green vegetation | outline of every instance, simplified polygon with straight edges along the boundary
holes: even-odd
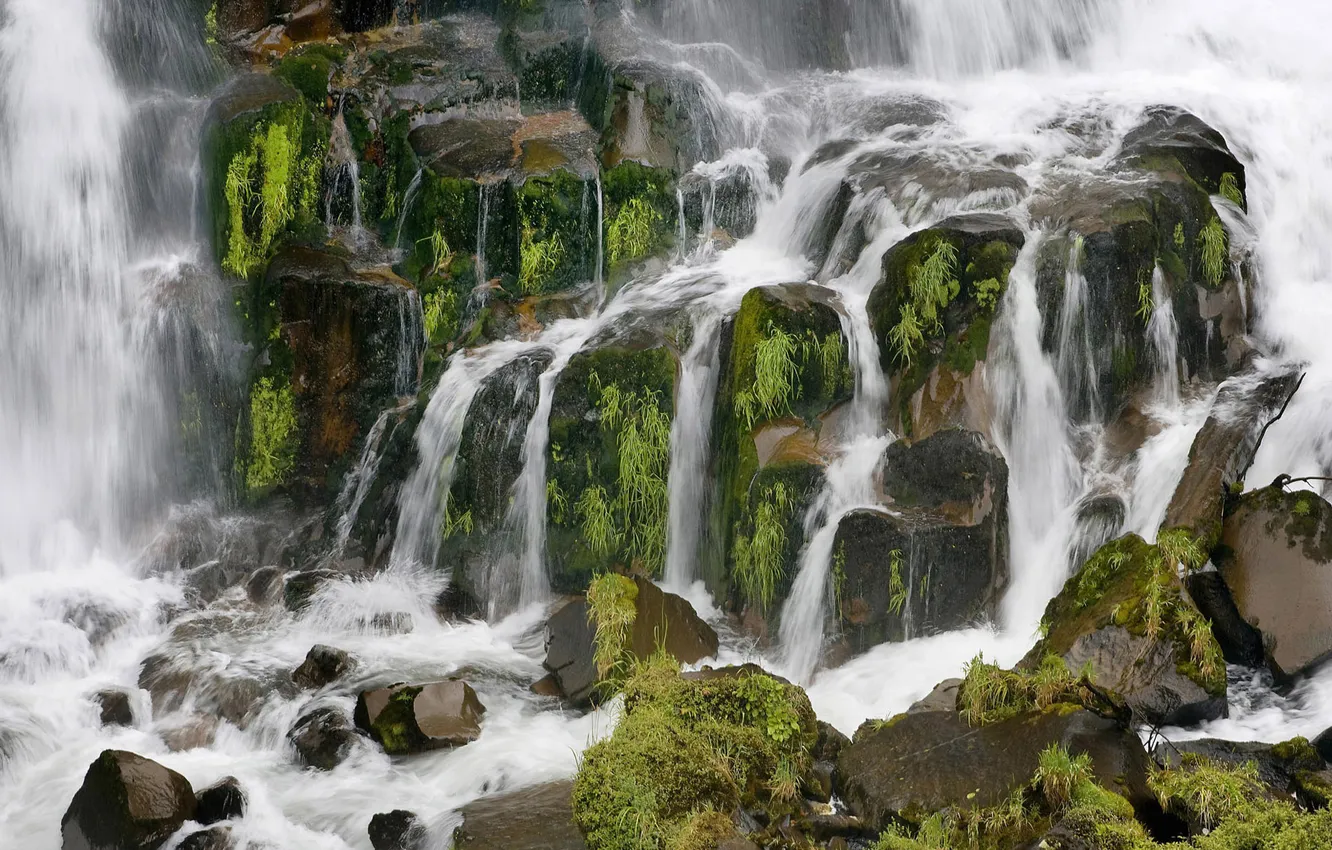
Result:
[[[458,300],[457,294],[450,290],[437,290],[426,295],[423,300],[424,330],[426,340],[436,344],[456,335],[460,329],[456,327]]]
[[[960,284],[957,278],[958,250],[952,243],[935,236],[931,247],[927,248],[923,261],[907,265],[908,300],[902,304],[898,323],[890,330],[889,337],[896,351],[898,360],[904,365],[909,365],[917,351],[923,346],[926,334],[934,335],[942,330],[941,313],[960,292]],[[994,289],[993,296],[997,302],[998,289]]]
[[[615,573],[604,573],[592,581],[587,592],[588,619],[595,627],[595,641],[594,657],[599,679],[606,680],[616,669],[625,665],[628,655],[628,643],[631,629],[636,617],[637,586],[632,579]]]
[[[1183,223],[1179,222],[1175,226],[1173,233],[1173,243],[1177,252],[1182,252],[1186,246],[1186,238]]]
[[[470,509],[457,514],[453,513],[453,507],[450,503],[446,508],[442,532],[443,539],[447,540],[458,534],[470,535],[474,529],[473,513]]]
[[[888,610],[895,615],[901,615],[908,600],[909,592],[903,579],[902,571],[903,563],[903,552],[899,549],[894,549],[889,553],[890,569]]]
[[[294,397],[291,388],[285,385],[277,386],[270,377],[260,379],[251,389],[250,412],[251,439],[245,475],[246,487],[252,494],[283,483],[295,464],[295,451],[298,436]]]
[[[655,234],[662,221],[662,215],[641,197],[635,197],[622,204],[607,228],[606,241],[607,259],[612,266],[640,259],[648,255],[654,247],[656,240]]]
[[[543,239],[536,239],[536,229],[529,225],[523,227],[521,235],[519,286],[523,295],[540,294],[547,291],[548,281],[565,260],[566,251],[558,231]]]
[[[620,537],[615,525],[615,513],[604,489],[599,484],[588,487],[581,495],[574,509],[580,519],[582,532],[586,544],[593,553],[604,556],[609,555],[619,547]]]
[[[1155,309],[1151,273],[1144,269],[1139,271],[1136,317],[1145,324],[1149,322]]]
[[[1199,237],[1201,241],[1201,256],[1205,280],[1208,285],[1214,287],[1219,286],[1225,278],[1228,261],[1228,238],[1219,218],[1214,216],[1202,229]]]
[[[1199,825],[1204,830],[1211,831],[1224,819],[1236,816],[1250,803],[1261,797],[1263,792],[1260,784],[1256,765],[1250,761],[1239,766],[1227,766],[1216,763],[1186,752],[1178,769],[1153,771],[1149,784],[1163,808]]]
[[[1090,687],[1091,670],[1086,668],[1076,675],[1069,671],[1063,659],[1055,655],[1046,655],[1038,668],[1032,673],[1004,670],[996,665],[986,663],[980,654],[965,666],[964,680],[959,689],[958,706],[961,717],[970,725],[979,726],[1008,719],[1030,710],[1044,710],[1058,704],[1071,704],[1102,710],[1107,708],[1105,695]]]
[[[796,809],[787,795],[811,772],[810,750],[817,737],[816,721],[803,690],[760,673],[743,670],[702,680],[683,679],[674,660],[661,654],[635,666],[624,685],[623,716],[611,737],[587,749],[574,782],[573,819],[585,835],[589,850],[663,850],[692,847],[689,843],[701,830],[713,835],[723,827],[718,818],[703,813],[734,811],[738,806],[765,808],[777,818]]]
[[[780,481],[765,488],[753,513],[753,534],[748,536],[737,530],[734,548],[735,565],[734,576],[737,586],[746,602],[760,611],[768,611],[775,600],[778,584],[784,572],[786,551],[788,546],[787,531],[794,505],[793,495],[785,484]]]
[[[992,312],[997,308],[1000,296],[1003,290],[1003,284],[995,278],[989,278],[976,283],[976,302],[982,309]]]
[[[1074,757],[1063,746],[1052,744],[1041,752],[1032,785],[1039,789],[1048,806],[1056,811],[1072,803],[1074,790],[1083,783],[1092,781],[1091,758],[1088,754],[1082,753]]]
[[[1237,206],[1243,208],[1244,204],[1243,194],[1239,188],[1237,179],[1235,174],[1230,172],[1226,172],[1221,175],[1219,190],[1219,194]]]
[[[754,353],[754,366],[755,376],[753,385],[736,393],[736,408],[746,427],[752,429],[756,422],[768,420],[790,413],[790,404],[799,392],[799,370],[795,362],[799,347],[797,338],[769,322],[767,331],[756,343]]]

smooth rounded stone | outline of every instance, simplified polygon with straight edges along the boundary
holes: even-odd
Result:
[[[395,810],[390,812],[377,814],[372,817],[368,829],[370,841],[374,850],[422,850],[426,843],[427,833],[425,825],[415,813],[404,810]]]
[[[184,838],[177,846],[177,850],[234,850],[235,846],[231,826],[215,826],[192,833]]]
[[[228,776],[199,792],[196,796],[197,806],[194,820],[203,825],[207,825],[243,817],[247,804],[247,797],[237,778]]]
[[[665,636],[661,648],[683,663],[691,664],[716,655],[719,645],[717,634],[694,610],[691,604],[680,596],[663,591],[650,581],[635,576],[638,592],[635,601],[636,612],[628,643],[633,654],[640,659],[647,659],[658,650],[658,636]],[[599,678],[593,658],[595,629],[589,622],[586,599],[579,598],[562,607],[547,622],[545,668],[555,676],[565,697],[576,705],[589,705]]]
[[[417,685],[402,684],[361,692],[353,715],[356,726],[370,735],[389,753],[397,755],[465,745],[479,738],[485,708],[470,685],[458,679]]]
[[[257,605],[268,605],[276,602],[282,593],[284,572],[281,568],[274,566],[267,566],[255,571],[250,577],[246,585],[246,595],[251,602]]]
[[[93,698],[99,707],[100,721],[103,726],[134,726],[134,718],[129,694],[122,690],[116,689],[104,689],[96,693]]]
[[[315,690],[326,686],[342,678],[357,666],[357,662],[345,651],[324,645],[316,645],[311,648],[302,664],[292,674],[292,680],[298,687]]]
[[[529,690],[538,696],[558,698],[562,695],[558,681],[554,675],[549,673],[530,685]]]
[[[941,430],[926,438],[915,441],[899,440],[886,447],[880,462],[885,491],[898,505],[937,509],[947,505],[978,506],[987,500],[1003,499],[1007,491],[1008,469],[1003,457],[981,433],[955,428]]]
[[[343,710],[331,707],[324,707],[313,710],[299,718],[288,734],[288,740],[295,750],[301,763],[309,767],[324,770],[332,770],[346,759],[359,736]]]
[[[865,723],[838,758],[835,788],[850,811],[875,829],[883,829],[900,817],[916,816],[954,806],[964,808],[998,805],[1016,788],[1025,787],[1037,767],[1040,752],[1052,744],[1064,745],[1072,754],[1089,753],[1096,778],[1106,787],[1121,792],[1134,804],[1148,804],[1152,798],[1146,784],[1148,758],[1137,735],[1084,709],[1068,711],[1033,712],[980,727],[971,727],[954,711],[930,711],[902,714],[882,724]]]
[[[103,848],[118,850],[156,850],[187,821],[195,817],[196,801],[190,783],[180,774],[137,754],[118,750],[105,750],[90,766],[61,823],[63,846],[67,850],[97,850]]]
[[[195,715],[177,724],[161,730],[160,735],[167,747],[173,752],[181,752],[211,746],[215,738],[219,720],[215,716]]]
[[[586,850],[584,839],[572,819],[572,782],[558,781],[472,802],[462,808],[463,823],[454,832],[455,849],[495,850]]]
[[[1304,672],[1332,656],[1332,505],[1312,492],[1286,492],[1278,485],[1246,494],[1225,520],[1222,541],[1226,555],[1218,565],[1242,618],[1261,631],[1275,674],[1288,676]]]

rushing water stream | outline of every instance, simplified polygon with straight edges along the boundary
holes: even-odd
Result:
[[[856,381],[852,412],[841,425],[775,647],[762,652],[728,641],[720,660],[759,660],[807,684],[818,714],[850,734],[861,721],[901,711],[978,652],[1010,664],[1028,648],[1042,612],[1090,538],[1108,534],[1079,520],[1079,506],[1100,495],[1123,501],[1122,529],[1153,537],[1215,393],[1181,375],[1174,309],[1154,276],[1149,330],[1158,380],[1145,412],[1153,431],[1131,458],[1108,461],[1085,279],[1070,271],[1059,304],[1041,303],[1035,272],[1045,231],[1022,197],[996,189],[929,190],[916,183],[882,193],[851,214],[866,245],[850,268],[819,268],[808,256],[814,233],[859,152],[929,153],[961,169],[1002,156],[1034,191],[1102,170],[1145,107],[1164,102],[1191,110],[1222,131],[1248,170],[1249,220],[1222,209],[1233,233],[1248,226],[1258,279],[1251,304],[1262,367],[1300,362],[1309,374],[1286,415],[1267,434],[1249,480],[1332,472],[1332,342],[1332,240],[1332,59],[1325,47],[1332,7],[1313,0],[1011,0],[850,0],[836,24],[850,70],[834,74],[801,71],[796,34],[777,9],[719,0],[665,2],[663,55],[694,66],[715,117],[721,156],[695,169],[707,181],[745,172],[756,189],[755,232],[732,246],[712,242],[716,186],[709,183],[702,234],[674,263],[610,293],[593,317],[555,321],[538,335],[453,353],[416,429],[416,466],[402,486],[391,566],[377,576],[327,584],[302,614],[255,612],[239,596],[165,622],[187,599],[180,575],[153,566],[152,545],[176,498],[173,380],[157,354],[186,308],[159,281],[206,264],[192,213],[186,228],[141,199],[135,147],[189,152],[158,166],[170,210],[194,211],[202,45],[169,51],[181,68],[147,86],[111,47],[135,4],[76,0],[0,0],[0,813],[0,847],[58,848],[61,816],[92,758],[109,746],[158,758],[200,786],[234,774],[252,796],[237,837],[284,849],[365,847],[368,817],[397,807],[420,810],[441,842],[466,801],[574,773],[579,753],[614,722],[607,712],[566,713],[527,691],[541,671],[541,629],[550,589],[545,569],[546,459],[554,381],[583,343],[627,317],[686,307],[693,321],[672,426],[666,583],[681,590],[695,581],[704,541],[709,444],[722,324],[753,286],[814,279],[838,300]],[[892,435],[885,423],[889,389],[865,306],[887,250],[909,232],[961,211],[1006,211],[1027,237],[997,314],[984,383],[992,404],[990,435],[1008,462],[1012,577],[997,624],[880,646],[836,669],[818,670],[830,606],[832,542],[844,512],[876,504],[875,466]],[[440,677],[465,669],[489,710],[481,739],[450,753],[397,762],[366,745],[334,772],[303,772],[292,760],[284,735],[311,700],[265,684],[296,666],[313,643],[335,644],[362,659],[357,686]],[[550,353],[506,524],[512,549],[492,566],[488,622],[441,624],[433,606],[448,579],[433,570],[466,415],[484,380],[520,355]],[[1231,718],[1190,733],[1276,741],[1332,726],[1332,671],[1322,672],[1281,698],[1258,686],[1233,692]],[[200,684],[188,703],[153,718],[141,691],[134,727],[99,727],[90,694],[110,685],[136,689],[141,661],[153,653],[190,672]],[[240,680],[258,683],[263,697],[243,722],[221,721],[207,745],[172,753],[164,739],[215,707],[206,694]],[[865,131],[864,114],[893,97],[939,101],[941,121]],[[394,427],[387,410],[346,483],[340,509],[355,515],[378,468],[378,445]],[[166,101],[176,119],[155,139],[137,118]],[[805,165],[825,140],[854,137],[851,152]],[[419,341],[421,301],[404,298],[403,336]],[[341,160],[352,183],[354,239],[362,238],[355,156]],[[417,379],[415,349],[402,356],[397,391],[407,394]],[[200,304],[224,298],[219,282],[199,272]],[[477,240],[484,255],[491,196],[483,190]],[[769,156],[792,164],[780,189],[769,179]],[[411,630],[384,628],[385,618],[410,618]],[[220,342],[209,368],[226,371]],[[418,173],[400,212],[417,200]]]

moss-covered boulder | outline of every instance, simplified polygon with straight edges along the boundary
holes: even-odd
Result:
[[[461,810],[462,824],[455,829],[453,846],[461,850],[465,848],[521,850],[587,850],[581,833],[573,823],[571,806],[572,783],[564,780],[484,798],[467,804]]]
[[[1286,797],[1299,793],[1302,774],[1316,774],[1327,769],[1327,764],[1314,746],[1306,738],[1298,737],[1278,744],[1207,739],[1198,739],[1169,744],[1159,744],[1154,755],[1163,768],[1178,768],[1185,759],[1204,759],[1209,762],[1238,768],[1250,764],[1254,767],[1255,778],[1269,789],[1273,796]]]
[[[843,633],[857,651],[887,640],[901,640],[964,627],[991,616],[1007,584],[1007,467],[1001,456],[977,433],[948,429],[913,444],[901,440],[887,448],[881,466],[885,492],[892,500],[892,510],[857,509],[842,517],[833,546],[833,580],[837,611]]]
[[[1218,566],[1242,617],[1261,632],[1269,661],[1277,675],[1293,675],[1307,671],[1332,654],[1332,505],[1313,492],[1289,492],[1275,485],[1242,496],[1225,520]]]
[[[818,738],[816,718],[802,689],[744,667],[732,675],[699,679],[683,678],[671,659],[658,659],[640,669],[624,686],[624,712],[613,735],[585,751],[574,785],[573,816],[592,850],[648,850],[665,846],[705,812],[731,813],[738,808],[764,808],[774,820],[797,809],[800,787],[812,769],[811,749]]]
[[[1034,669],[1048,654],[1062,657],[1073,670],[1089,665],[1093,682],[1122,696],[1138,718],[1153,724],[1180,725],[1224,716],[1226,685],[1224,658],[1209,625],[1183,591],[1178,571],[1200,569],[1207,557],[1188,532],[1176,529],[1162,532],[1159,545],[1150,545],[1132,533],[1104,545],[1067,583],[1047,607],[1042,622],[1043,637],[1023,661],[1024,669]]]
[[[720,153],[717,131],[709,114],[707,84],[701,75],[639,57],[619,59],[613,57],[608,66],[592,69],[604,75],[604,83],[588,90],[582,105],[590,121],[601,133],[602,162],[608,169],[628,160],[683,175],[697,162],[714,160]],[[602,43],[598,52],[612,57],[621,52],[623,47]]]
[[[640,663],[662,651],[685,664],[693,664],[716,655],[719,645],[717,633],[699,617],[687,600],[662,590],[640,576],[631,578],[613,575],[614,587],[623,594],[632,612],[618,637],[622,651]],[[611,670],[598,669],[597,606],[580,597],[571,601],[552,615],[547,623],[545,668],[553,675],[561,693],[574,705],[587,706],[598,696],[597,687]]]
[[[274,77],[252,73],[233,80],[211,104],[204,134],[202,161],[215,252],[224,270],[240,278],[254,279],[262,273],[274,252],[290,235],[312,235],[320,232],[319,206],[330,125],[322,115],[312,112],[299,93]]]
[[[563,369],[556,383],[550,415],[547,466],[547,555],[553,588],[562,592],[582,592],[594,575],[618,567],[656,576],[664,565],[667,523],[670,434],[677,374],[676,354],[662,343],[643,348],[614,345],[578,352]]]
[[[985,417],[969,410],[983,401],[974,393],[954,389],[970,378],[977,362],[986,359],[993,316],[1006,287],[1009,274],[1025,238],[1006,218],[981,214],[948,219],[935,227],[914,233],[884,254],[882,279],[869,296],[868,311],[885,373],[892,377],[894,406],[905,434],[924,437],[930,429],[948,425],[971,426]],[[918,435],[913,426],[917,417],[929,423]]]
[[[718,563],[704,565],[702,572],[717,593],[762,612],[775,610],[794,577],[796,557],[804,543],[803,516],[809,501],[817,495],[828,444],[836,435],[836,408],[851,398],[854,384],[839,314],[826,290],[802,283],[758,288],[748,292],[721,337],[721,367],[713,421],[716,494],[712,512]]]
[[[413,394],[418,382],[421,344],[417,295],[405,282],[386,273],[354,271],[340,256],[293,246],[274,259],[262,284],[257,287],[255,336],[263,341],[250,392],[250,404],[242,423],[237,469],[243,491],[254,499],[282,486],[304,499],[331,499],[346,469],[356,460],[363,439],[380,415],[398,396]]]
[[[1071,756],[1090,755],[1092,780],[1143,805],[1147,802],[1147,756],[1136,734],[1075,705],[1057,704],[1045,710],[1029,710],[998,722],[973,728],[955,711],[947,708],[904,713],[886,721],[867,721],[840,754],[835,779],[838,793],[853,813],[882,830],[899,823],[917,827],[933,814],[950,810],[962,813],[995,810],[1025,792],[1042,762],[1042,753],[1055,745]]]
[[[428,750],[461,746],[479,738],[485,708],[470,685],[458,679],[419,685],[399,685],[361,692],[358,697],[353,720],[357,727],[368,734],[391,755],[409,754]]]

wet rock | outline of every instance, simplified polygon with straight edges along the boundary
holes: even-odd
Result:
[[[275,566],[268,566],[255,571],[250,577],[246,584],[246,595],[251,602],[257,605],[267,605],[275,603],[282,595],[284,571],[280,568]]]
[[[935,711],[949,711],[954,710],[963,680],[954,678],[945,680],[939,683],[931,692],[908,708],[907,713],[919,713]]]
[[[413,150],[439,177],[488,183],[523,175],[548,174],[556,170],[566,170],[582,177],[591,177],[596,171],[594,151],[596,135],[578,113],[567,111],[515,118],[450,118],[414,129],[409,137]]]
[[[122,690],[114,689],[107,689],[97,692],[94,696],[94,701],[99,705],[100,721],[103,726],[134,726],[134,719],[129,694]]]
[[[1236,767],[1251,763],[1257,768],[1258,778],[1276,796],[1284,798],[1297,791],[1297,777],[1304,773],[1316,773],[1326,769],[1327,765],[1319,751],[1305,738],[1297,738],[1275,745],[1253,742],[1241,742],[1211,739],[1196,739],[1182,742],[1158,745],[1154,753],[1156,760],[1168,769],[1179,766],[1185,754],[1192,754],[1220,764]]]
[[[354,715],[355,726],[371,735],[389,754],[399,755],[464,745],[479,738],[485,708],[470,685],[460,680],[453,679],[422,685],[400,685],[363,692],[359,695]]]
[[[241,818],[245,813],[247,805],[247,796],[236,777],[226,777],[199,792],[196,796],[197,806],[194,820],[203,825],[210,825],[223,821]]]
[[[333,0],[333,7],[342,25],[350,32],[360,32],[384,26],[392,21],[395,9],[394,0]]]
[[[707,83],[703,75],[639,57],[613,63],[613,80],[608,80],[606,112],[608,119],[603,135],[606,142],[602,162],[611,168],[627,161],[684,173],[697,162],[715,160],[721,153],[718,135],[708,112]],[[599,45],[603,52],[617,52],[618,45],[609,45],[603,41]]]
[[[1236,605],[1230,590],[1220,572],[1206,571],[1187,576],[1186,585],[1190,597],[1203,615],[1211,622],[1212,630],[1228,663],[1254,668],[1261,667],[1265,662],[1265,649],[1261,632],[1244,619]]]
[[[554,674],[549,673],[530,686],[529,690],[534,694],[539,696],[559,698],[563,695],[558,680]]]
[[[357,666],[357,662],[346,651],[323,645],[315,645],[308,653],[304,661],[292,674],[292,680],[299,687],[307,689],[320,689],[342,678]]]
[[[288,740],[296,751],[300,762],[308,767],[324,770],[332,770],[346,759],[359,737],[343,710],[336,708],[324,707],[315,709],[299,718],[288,734]]]
[[[132,753],[116,750],[106,750],[92,763],[61,822],[63,846],[69,850],[84,848],[121,848],[125,850],[156,850],[187,821],[194,817],[196,803],[192,788],[183,776],[155,762]]]
[[[340,573],[330,570],[319,569],[300,572],[287,576],[283,588],[283,598],[286,609],[297,614],[308,607],[312,598],[325,583],[338,580],[343,577]]]
[[[427,837],[426,826],[415,813],[404,810],[395,810],[390,812],[377,814],[372,817],[368,829],[370,841],[374,850],[423,850]]]
[[[1186,527],[1200,538],[1204,549],[1209,550],[1220,540],[1226,496],[1230,487],[1242,480],[1257,451],[1260,441],[1268,426],[1279,417],[1298,388],[1301,379],[1292,372],[1271,377],[1246,376],[1227,381],[1219,390],[1210,415],[1191,446],[1188,464],[1168,505],[1163,528]]]
[[[507,848],[511,850],[585,850],[586,845],[580,832],[573,822],[571,804],[572,782],[560,781],[472,802],[462,808],[463,822],[454,833],[454,846],[462,850],[466,848]]]
[[[209,120],[224,124],[228,124],[243,115],[258,112],[270,106],[297,101],[300,97],[298,92],[275,77],[265,74],[255,73],[241,75],[231,80],[213,100],[209,112]]]
[[[897,640],[964,627],[991,615],[1007,581],[1007,465],[981,434],[947,429],[913,444],[901,440],[887,448],[882,460],[883,485],[894,505],[888,510],[858,510],[845,515],[839,526],[833,548],[835,561],[841,571],[838,604],[842,628],[856,649],[862,650],[886,640]]]
[[[635,603],[635,619],[630,632],[629,649],[637,658],[646,659],[656,652],[659,646],[682,663],[691,664],[715,655],[720,644],[716,632],[696,614],[691,605],[681,597],[662,591],[649,581],[634,577],[638,591]],[[586,600],[578,599],[570,602],[551,616],[546,628],[546,658],[543,665],[555,677],[563,694],[575,705],[587,705],[592,701],[598,678],[593,658],[595,627],[590,624]]]
[[[838,793],[852,812],[872,828],[882,830],[898,819],[916,823],[926,814],[953,806],[964,809],[996,805],[1029,782],[1036,768],[1040,752],[1051,744],[1065,745],[1072,754],[1089,753],[1096,778],[1106,787],[1124,794],[1133,802],[1148,802],[1147,757],[1136,735],[1083,709],[1070,712],[1036,712],[976,728],[969,727],[954,711],[927,711],[901,715],[877,726],[873,722],[863,725],[839,759],[836,777]]]
[[[1245,494],[1225,520],[1222,540],[1224,556],[1218,565],[1240,615],[1260,631],[1276,674],[1292,675],[1309,670],[1332,654],[1332,523],[1332,505],[1311,492],[1285,492],[1279,485]]]
[[[1178,164],[1179,173],[1197,183],[1210,194],[1219,194],[1223,175],[1228,173],[1234,176],[1241,195],[1245,192],[1245,169],[1231,152],[1223,136],[1196,116],[1174,107],[1156,106],[1147,109],[1141,124],[1125,135],[1118,160],[1154,170],[1162,169],[1161,159],[1174,159]]]
[[[215,738],[218,722],[217,717],[204,715],[194,715],[175,725],[162,729],[160,734],[164,742],[172,752],[181,752],[211,746]]]
[[[185,837],[177,846],[178,850],[235,850],[235,843],[230,826],[216,826],[210,828],[197,831]]]

